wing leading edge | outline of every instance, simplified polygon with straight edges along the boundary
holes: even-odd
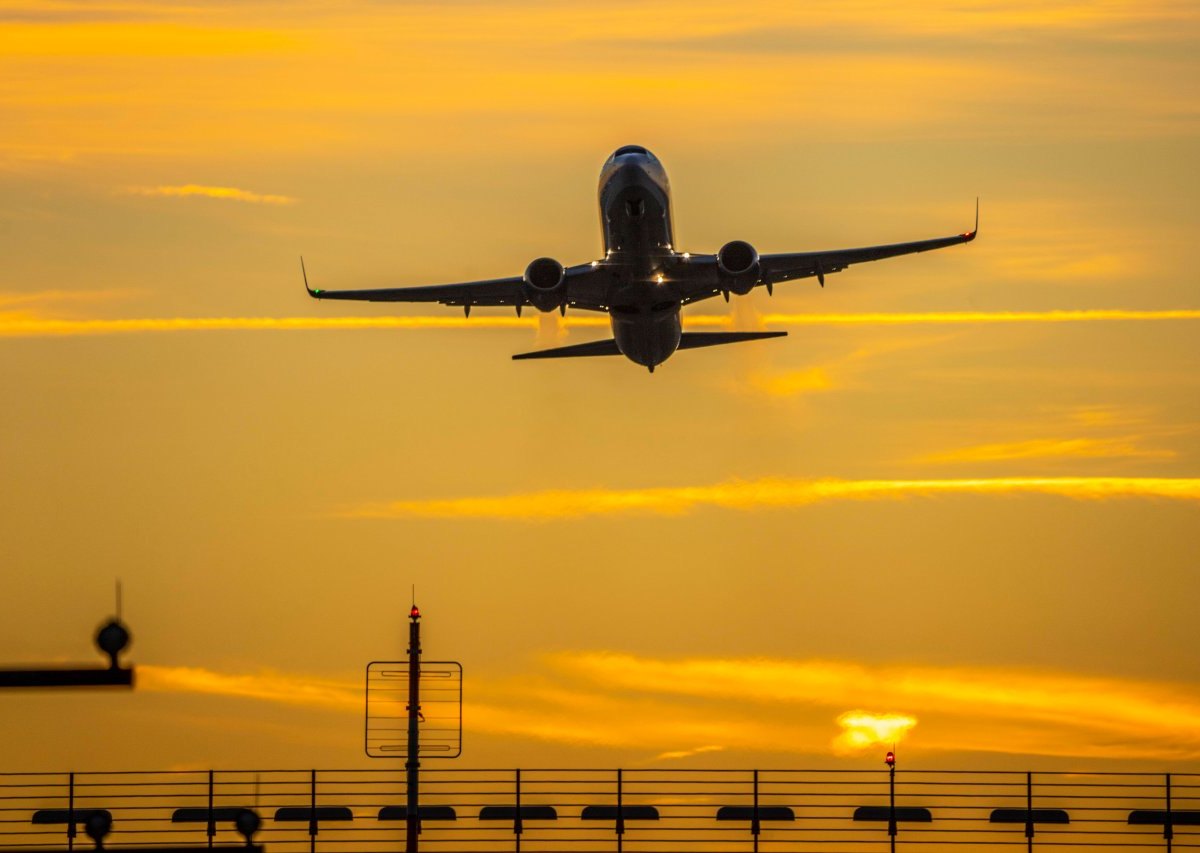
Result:
[[[532,304],[526,294],[523,276],[517,276],[469,282],[395,288],[340,290],[313,289],[308,282],[304,263],[301,257],[302,272],[307,293],[313,298],[322,299],[393,302],[430,303],[464,307],[468,313],[472,306],[498,307],[503,306],[519,308]],[[567,296],[566,306],[595,310],[605,310],[606,306],[590,292],[595,288],[588,287],[596,269],[589,263],[564,269],[564,283]]]
[[[902,255],[924,252],[973,241],[978,234],[979,204],[976,199],[975,222],[973,230],[956,235],[901,243],[812,252],[767,254],[759,257],[760,276],[756,286],[766,286],[769,292],[775,284],[795,279],[815,277],[823,287],[826,275],[842,271],[852,264],[874,261]],[[689,288],[685,278],[681,289],[690,290],[682,296],[685,304],[728,292],[728,287],[723,288],[719,280],[711,281],[717,277],[716,255],[692,256],[692,265],[711,270],[712,276],[706,283],[700,275],[692,277],[697,287]]]

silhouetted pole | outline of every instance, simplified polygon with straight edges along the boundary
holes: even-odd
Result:
[[[1172,850],[1173,838],[1173,826],[1171,792],[1171,773],[1166,773],[1165,778],[1166,808],[1166,814],[1164,824],[1164,836],[1168,853]]]
[[[892,750],[886,753],[885,762],[889,768],[889,812],[888,831],[890,843],[890,850],[894,853],[896,846],[897,826],[895,806],[895,755]]]
[[[1034,825],[1032,803],[1032,772],[1027,772],[1027,796],[1026,823],[1025,832],[1027,839],[1027,849],[1028,853],[1032,853],[1033,849],[1034,829]]]
[[[418,836],[420,829],[419,804],[419,722],[420,716],[419,693],[420,665],[420,611],[414,603],[410,611],[409,659],[408,740],[406,768],[407,784],[406,829],[406,853],[418,853]]]

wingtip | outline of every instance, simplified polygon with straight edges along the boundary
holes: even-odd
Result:
[[[300,256],[300,263],[302,271],[302,276],[305,288],[309,296],[315,298],[320,298],[322,291],[319,289],[314,289],[310,287],[307,278],[304,261],[302,256]]]
[[[975,213],[975,219],[972,231],[966,232],[962,235],[966,242],[969,242],[975,239],[977,235],[979,226],[979,197],[976,198]]]

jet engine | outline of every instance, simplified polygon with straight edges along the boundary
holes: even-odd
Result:
[[[540,311],[545,312],[551,311],[564,305],[566,301],[565,272],[563,265],[552,258],[543,257],[534,260],[526,268],[523,278],[523,287],[526,298]]]
[[[759,256],[755,248],[745,241],[735,240],[724,245],[718,252],[716,258],[723,286],[740,295],[748,294],[759,280],[760,273]]]

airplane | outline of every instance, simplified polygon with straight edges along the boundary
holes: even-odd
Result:
[[[727,243],[714,254],[693,254],[675,249],[669,181],[660,160],[641,145],[625,145],[615,150],[602,166],[598,191],[604,255],[599,259],[568,267],[548,256],[531,261],[522,275],[464,283],[363,290],[311,289],[301,260],[306,290],[312,298],[396,302],[431,302],[462,307],[468,317],[473,306],[513,306],[518,316],[527,304],[542,312],[559,311],[564,316],[568,307],[609,313],[613,338],[512,355],[513,360],[621,355],[652,372],[677,350],[785,336],[785,331],[686,332],[681,328],[681,307],[722,294],[727,303],[731,293],[744,296],[760,285],[772,295],[775,284],[814,276],[823,288],[826,277],[853,264],[942,248],[975,240],[978,228],[978,199],[973,230],[952,236],[904,243],[825,251],[760,255],[752,244],[738,239]]]

